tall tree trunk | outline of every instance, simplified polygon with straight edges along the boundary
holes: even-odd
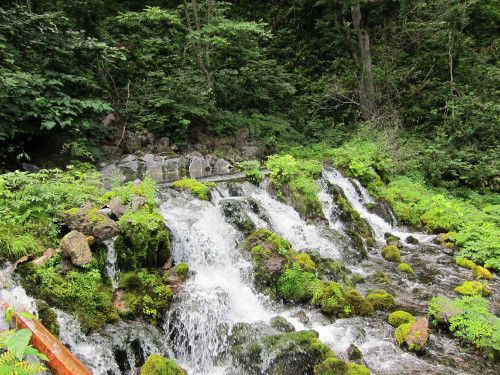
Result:
[[[351,6],[351,13],[359,44],[361,56],[361,65],[362,71],[360,93],[360,101],[362,116],[365,120],[372,118],[376,109],[372,62],[371,56],[369,36],[368,32],[361,26],[362,20],[361,10],[359,4]]]

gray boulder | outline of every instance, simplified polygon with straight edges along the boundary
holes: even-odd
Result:
[[[227,161],[223,159],[219,159],[215,164],[214,171],[219,174],[224,174],[229,173],[233,170],[233,166]]]

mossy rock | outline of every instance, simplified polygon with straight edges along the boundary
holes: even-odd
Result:
[[[38,314],[39,321],[56,337],[58,337],[60,328],[59,324],[57,320],[57,315],[50,307],[46,302],[39,300],[36,301],[36,306]]]
[[[429,338],[429,324],[427,318],[423,318],[417,321],[409,323],[405,323],[401,325],[397,328],[395,333],[396,339],[400,347],[404,347],[411,351],[421,354],[425,351],[426,345]]]
[[[334,200],[339,207],[341,211],[340,220],[351,230],[356,232],[364,238],[371,237],[371,231],[369,227],[365,221],[361,217],[358,211],[353,208],[340,194],[334,195]]]
[[[136,212],[129,212],[122,217],[119,222],[121,233],[117,237],[114,244],[117,255],[117,264],[120,269],[125,271],[136,270],[142,268],[155,269],[164,265],[169,259],[171,252],[171,246],[168,232],[164,226],[164,220],[162,216],[156,213],[150,213],[146,209]]]
[[[179,263],[176,267],[176,274],[180,279],[185,280],[187,277],[189,272],[189,268],[188,264],[184,263]]]
[[[312,273],[304,271],[298,262],[294,262],[291,269],[286,269],[276,282],[276,289],[279,295],[288,301],[306,301],[313,297],[315,291],[323,287],[323,283]]]
[[[395,332],[395,336],[398,344],[401,346],[405,341],[405,340],[408,336],[410,329],[410,324],[412,323],[406,323],[399,325]]]
[[[348,363],[343,361],[336,358],[329,358],[324,361],[318,365],[314,367],[314,375],[370,375],[371,373],[366,367],[352,363]]]
[[[343,318],[359,315],[370,315],[374,313],[373,308],[370,303],[366,300],[355,290],[351,290],[344,292],[340,284],[334,282],[325,283],[324,287],[316,291],[312,300],[312,304],[319,306],[323,312]]]
[[[233,347],[230,352],[235,363],[246,373],[259,374],[263,373],[271,375],[278,375],[291,373],[304,374],[312,373],[314,367],[326,359],[335,355],[330,348],[325,345],[318,340],[318,333],[314,331],[299,331],[267,336],[261,339]]]
[[[395,300],[393,296],[383,290],[376,290],[375,292],[371,292],[366,296],[366,300],[373,306],[374,310],[386,310],[390,309],[395,306]]]
[[[469,269],[472,269],[477,265],[472,261],[462,257],[458,257],[456,260],[457,265],[458,265],[461,267]]]
[[[158,324],[169,306],[169,303],[173,295],[172,291],[168,286],[164,285],[160,275],[155,272],[149,272],[143,269],[137,272],[130,272],[123,275],[120,281],[120,286],[124,291],[124,295],[123,300],[125,304],[125,308],[129,310],[126,314],[128,318],[138,317],[143,319],[152,324]]]
[[[299,264],[304,270],[304,271],[311,272],[315,273],[317,269],[317,265],[316,264],[307,253],[303,253],[296,255],[296,259]]]
[[[409,274],[412,275],[414,274],[414,272],[411,266],[405,263],[401,263],[398,265],[398,269],[401,271]]]
[[[172,185],[173,188],[180,189],[187,189],[191,191],[196,197],[202,200],[209,200],[211,196],[210,192],[210,188],[216,185],[212,183],[202,183],[190,178],[185,177],[181,180],[175,181]]]
[[[462,285],[455,288],[454,291],[459,294],[469,296],[478,295],[482,295],[483,297],[488,296],[491,294],[491,290],[488,289],[485,285],[478,281],[465,281]]]
[[[290,332],[294,332],[295,330],[293,324],[288,321],[284,318],[280,316],[275,316],[277,317],[273,317],[270,321],[270,325],[277,330],[284,333]]]
[[[386,241],[390,238],[392,238],[398,241],[402,239],[401,238],[389,232],[385,232],[384,234],[384,238]]]
[[[362,237],[357,231],[349,229],[345,228],[347,229],[344,229],[345,234],[348,236],[351,244],[358,252],[362,257],[366,257],[368,254],[367,250],[365,248],[364,243]]]
[[[175,361],[169,359],[164,357],[153,354],[149,356],[147,360],[140,370],[140,375],[187,375],[187,371],[176,365]]]
[[[489,280],[493,279],[493,276],[490,271],[483,267],[479,266],[476,265],[476,266],[472,268],[472,275],[478,279],[484,279]]]
[[[406,241],[406,243],[410,244],[415,245],[419,243],[418,239],[416,239],[416,238],[412,236],[408,236],[405,241]]]
[[[369,281],[373,281],[379,283],[385,283],[391,285],[392,283],[387,276],[384,271],[379,271],[375,273],[367,277],[367,278]]]
[[[401,262],[401,257],[399,249],[395,246],[394,245],[390,245],[385,247],[384,247],[381,252],[382,256],[387,260],[393,262],[397,262],[397,263]]]
[[[389,315],[388,321],[392,326],[397,327],[398,327],[403,324],[410,323],[415,321],[414,317],[410,313],[403,311],[395,311]]]

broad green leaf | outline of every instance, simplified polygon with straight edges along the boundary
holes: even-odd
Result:
[[[4,339],[4,343],[7,347],[9,351],[10,351],[20,360],[22,360],[32,334],[31,330],[27,329],[21,329],[9,335]]]
[[[6,319],[7,324],[10,320],[13,313],[14,315],[14,311],[15,312],[13,307],[11,306],[6,310],[5,314],[6,318]]]
[[[25,351],[25,355],[32,355],[36,356],[41,359],[47,361],[49,360],[47,356],[44,354],[39,352],[37,349],[30,346],[28,346]]]

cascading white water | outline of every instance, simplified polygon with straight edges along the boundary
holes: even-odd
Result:
[[[119,271],[116,263],[117,255],[114,246],[114,244],[116,237],[115,238],[107,239],[102,243],[107,247],[108,251],[105,266],[106,266],[107,274],[112,284],[113,289],[116,289],[118,287],[119,277],[118,279],[119,273],[118,275]]]

